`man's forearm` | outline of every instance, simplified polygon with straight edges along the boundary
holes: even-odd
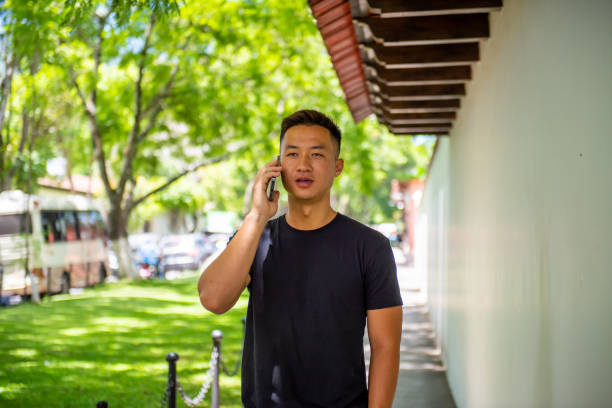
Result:
[[[201,275],[198,285],[201,303],[207,309],[216,313],[223,313],[232,307],[243,291],[250,266],[253,260],[261,234],[265,225],[265,220],[251,213],[245,219],[242,226],[227,247],[219,256]]]
[[[392,404],[397,382],[399,367],[399,349],[388,347],[388,348],[371,349],[368,387],[369,389],[369,401],[368,406],[371,408],[390,408]]]

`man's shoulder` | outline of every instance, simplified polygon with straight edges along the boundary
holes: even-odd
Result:
[[[384,244],[388,242],[387,238],[383,234],[367,225],[344,214],[338,213],[338,218],[339,216],[343,228],[346,232],[359,239],[365,240],[369,243],[375,243]]]
[[[279,224],[280,216],[278,217],[269,219],[266,223],[264,230],[262,234],[262,237],[265,236],[270,233],[272,229],[277,229]],[[228,243],[232,240],[237,233],[238,233],[239,229],[236,229],[231,235],[228,240]],[[261,240],[261,236],[260,239]]]

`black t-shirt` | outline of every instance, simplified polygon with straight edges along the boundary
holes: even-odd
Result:
[[[250,270],[251,278],[242,369],[242,402],[246,408],[289,407],[308,407],[345,408],[367,407],[368,399],[363,348],[363,340],[367,310],[397,306],[402,304],[396,273],[396,268],[389,241],[380,233],[348,217],[338,213],[332,221],[319,229],[306,231],[295,229],[288,225],[284,216],[269,221],[262,235],[255,258]]]

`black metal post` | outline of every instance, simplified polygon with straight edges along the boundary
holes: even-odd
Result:
[[[108,408],[108,402],[106,401],[98,401],[96,405],[96,408]]]
[[[216,351],[218,356],[215,363],[216,367],[215,371],[215,375],[213,379],[212,386],[211,404],[212,408],[219,408],[220,400],[219,377],[220,364],[221,356],[221,342],[223,335],[220,330],[215,330],[212,332],[213,348]]]
[[[169,365],[167,386],[168,400],[168,408],[176,408],[176,392],[177,388],[176,373],[176,363],[180,356],[176,353],[171,352],[166,355],[166,359]]]

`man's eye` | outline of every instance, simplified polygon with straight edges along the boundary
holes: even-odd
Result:
[[[297,153],[293,152],[292,153],[288,153],[287,156],[297,156]]]
[[[319,157],[323,157],[323,155],[319,153],[315,153],[312,155]]]

